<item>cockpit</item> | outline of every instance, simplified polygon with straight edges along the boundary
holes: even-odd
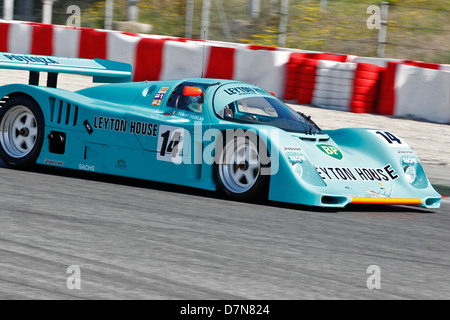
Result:
[[[177,86],[172,92],[167,102],[167,106],[172,108],[198,113],[203,113],[204,94],[204,90],[202,90],[203,84],[185,82]]]

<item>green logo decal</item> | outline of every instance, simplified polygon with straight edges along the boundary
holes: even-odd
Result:
[[[344,156],[343,155],[340,150],[335,147],[331,145],[319,144],[320,145],[316,145],[320,150],[329,156],[330,156],[338,160],[342,160]]]

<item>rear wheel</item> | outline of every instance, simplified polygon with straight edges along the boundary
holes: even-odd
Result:
[[[269,181],[269,175],[266,170],[260,148],[266,150],[265,148],[261,148],[262,144],[258,139],[250,139],[247,137],[236,137],[226,142],[220,154],[219,160],[216,166],[216,174],[218,182],[218,186],[220,190],[230,197],[237,200],[253,200],[257,198],[266,198]],[[257,144],[254,140],[259,141],[259,149]]]
[[[34,100],[24,96],[20,96],[9,99],[0,110],[0,156],[4,162],[13,167],[20,168],[28,168],[34,166],[42,148],[44,137],[44,120],[42,112]]]

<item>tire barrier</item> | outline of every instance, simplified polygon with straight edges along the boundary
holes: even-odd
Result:
[[[285,88],[283,96],[285,100],[295,100],[301,104],[311,104],[315,86],[317,65],[319,60],[328,60],[332,61],[345,62],[348,58],[348,56],[328,53],[308,52],[292,52],[286,65]]]
[[[311,104],[313,99],[316,81],[316,76],[319,60],[317,60],[304,58],[299,61],[297,75],[297,83],[292,89],[296,97],[299,104]]]
[[[327,55],[326,58],[335,60],[319,60],[304,58],[306,54],[292,54],[287,65],[287,70],[285,92],[284,98],[287,100],[295,100],[296,103],[303,104],[311,104],[315,106],[362,113],[364,112],[369,113],[375,112],[377,100],[380,75],[383,69],[382,67],[365,63],[344,62],[343,56],[337,56]]]
[[[356,64],[352,63],[339,62],[335,61],[320,60],[317,65],[316,74],[316,82],[312,100],[312,105],[320,107],[331,108],[344,111],[349,111],[350,104],[352,96],[352,88],[355,74]]]
[[[362,63],[357,63],[352,88],[352,94],[350,106],[350,111],[356,113],[375,113],[379,95],[379,87],[380,79],[382,74],[383,68],[377,65]]]
[[[443,65],[419,61],[366,57],[263,46],[191,39],[84,28],[80,28],[24,22],[0,20],[0,52],[5,52],[93,59],[100,58],[129,63],[134,67],[133,81],[139,81],[199,77],[232,79],[252,83],[276,94],[279,98],[297,103],[360,113],[375,113],[398,116],[405,116],[443,123],[450,123],[450,65]]]

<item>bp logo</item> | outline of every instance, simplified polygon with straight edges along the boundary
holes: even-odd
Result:
[[[321,144],[317,144],[319,145],[316,145],[320,150],[329,156],[330,156],[338,160],[342,160],[344,156],[343,155],[340,150],[335,147],[331,145]]]

